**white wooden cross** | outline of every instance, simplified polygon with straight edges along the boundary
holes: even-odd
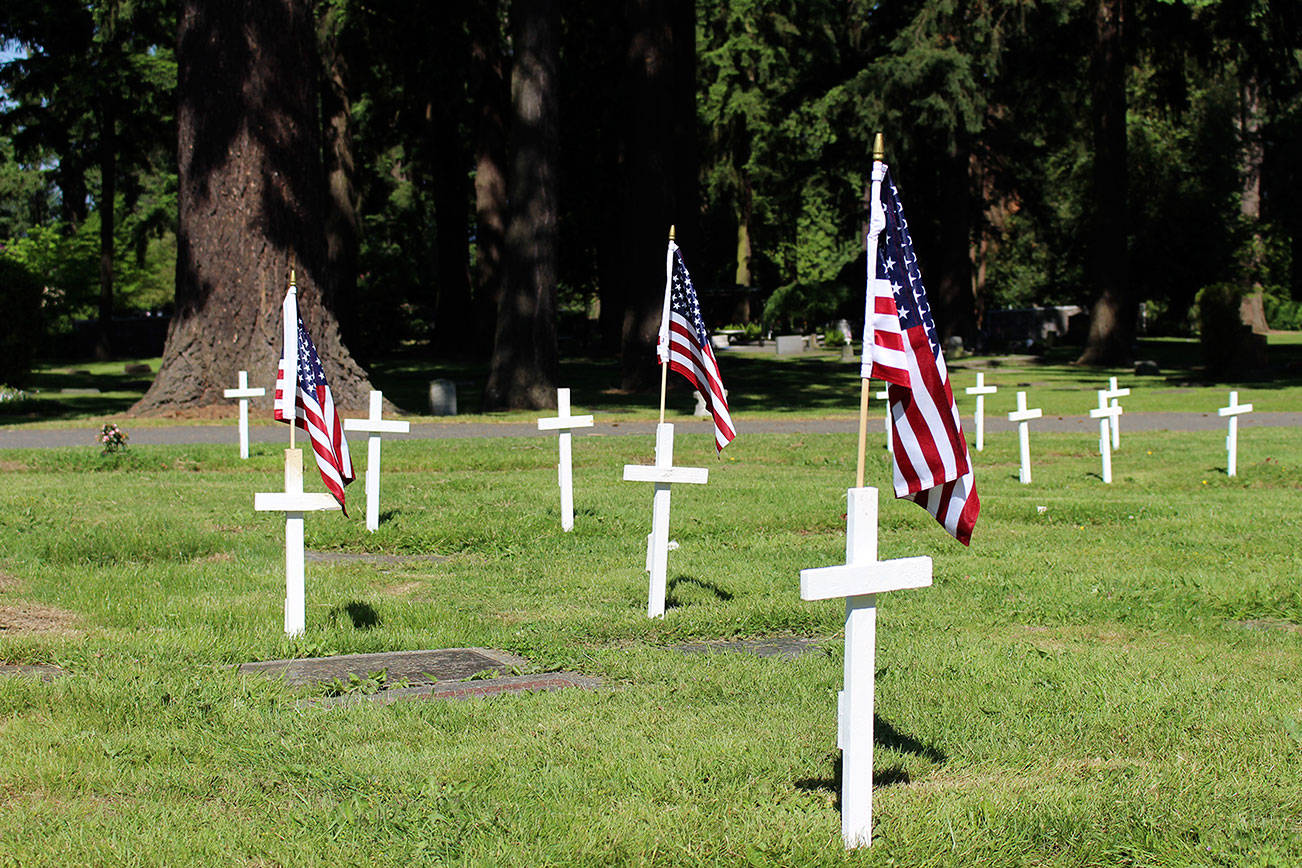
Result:
[[[1109,378],[1109,388],[1103,391],[1111,402],[1111,407],[1116,408],[1117,413],[1111,420],[1111,441],[1113,450],[1119,450],[1119,420],[1122,411],[1119,404],[1118,398],[1130,395],[1130,388],[1118,388],[1118,380],[1115,376]]]
[[[1116,418],[1121,415],[1122,409],[1117,402],[1113,401],[1109,407],[1108,390],[1098,390],[1099,407],[1090,411],[1090,417],[1100,419],[1100,431],[1099,448],[1102,459],[1102,473],[1103,481],[1110,484],[1112,480],[1111,454],[1112,446],[1110,431],[1115,423]]]
[[[1227,475],[1231,477],[1236,476],[1237,466],[1237,446],[1238,416],[1253,411],[1253,404],[1237,404],[1238,391],[1234,390],[1230,392],[1229,406],[1218,409],[1218,415],[1222,417],[1229,417],[1229,428],[1226,440],[1227,452]]]
[[[247,371],[241,370],[238,375],[238,388],[224,390],[224,398],[239,398],[239,430],[240,458],[249,459],[248,407],[250,398],[259,397],[265,395],[265,389],[261,387],[252,388],[248,387]]]
[[[926,556],[877,561],[877,488],[870,487],[848,489],[846,565],[801,570],[801,598],[808,601],[844,597],[846,602],[844,666],[844,686],[838,700],[838,746],[842,751],[842,834],[846,849],[871,845],[876,609],[875,594],[932,585],[932,560]]]
[[[557,430],[559,434],[558,484],[560,488],[561,508],[561,523],[564,531],[573,530],[573,501],[571,428],[593,427],[595,417],[591,415],[571,416],[570,388],[558,388],[558,416],[541,418],[537,422],[539,430]]]
[[[706,484],[708,480],[708,469],[693,467],[674,467],[672,463],[673,453],[673,423],[658,423],[656,437],[656,462],[654,466],[638,465],[625,465],[623,479],[627,481],[654,482],[653,521],[651,536],[648,541],[647,569],[650,575],[648,617],[660,617],[664,615],[665,603],[667,560],[669,545],[670,484],[675,483]]]
[[[1008,414],[1009,421],[1018,423],[1020,458],[1019,481],[1024,484],[1028,484],[1032,481],[1030,461],[1029,440],[1029,421],[1041,417],[1042,412],[1041,408],[1028,409],[1026,405],[1026,393],[1022,391],[1017,391],[1017,410]]]
[[[885,402],[885,412],[884,421],[886,440],[886,447],[889,452],[892,448],[893,435],[892,426],[893,422],[889,400],[889,388],[885,388],[875,393],[874,397]]]
[[[255,511],[286,512],[286,592],[284,626],[285,632],[289,637],[302,635],[305,629],[304,525],[303,512],[340,509],[338,502],[329,493],[303,492],[302,449],[285,450],[284,492],[255,493]]]
[[[976,385],[965,389],[966,394],[977,396],[974,416],[975,424],[975,447],[977,451],[983,451],[984,431],[984,405],[985,395],[991,395],[997,392],[997,387],[992,385],[988,386],[984,384],[984,373],[978,372],[976,376]]]
[[[344,419],[343,426],[345,431],[369,432],[368,442],[367,465],[365,476],[365,489],[367,501],[366,514],[366,528],[373,532],[378,529],[379,509],[379,492],[381,457],[381,435],[385,433],[409,433],[411,424],[407,421],[382,420],[381,416],[382,412],[382,392],[373,389],[370,393],[369,416],[363,419]]]

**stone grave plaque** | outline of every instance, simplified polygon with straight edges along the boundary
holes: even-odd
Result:
[[[526,659],[504,652],[481,648],[447,649],[372,653],[245,663],[238,668],[241,673],[257,673],[276,677],[283,676],[289,685],[302,686],[314,683],[327,683],[337,679],[346,682],[351,674],[363,679],[372,673],[384,670],[390,683],[405,680],[411,685],[426,685],[444,681],[458,681],[486,672],[510,676],[512,668],[522,668],[530,665]]]

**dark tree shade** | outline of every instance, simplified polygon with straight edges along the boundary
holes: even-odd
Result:
[[[254,384],[271,387],[281,351],[280,308],[292,264],[297,268],[300,313],[316,344],[338,405],[364,408],[371,384],[340,341],[337,323],[329,305],[326,245],[324,236],[325,192],[317,102],[318,63],[314,30],[306,0],[186,0],[182,4],[178,38],[179,88],[179,215],[176,307],[159,374],[134,411],[163,412],[220,402],[241,369],[249,369]]]

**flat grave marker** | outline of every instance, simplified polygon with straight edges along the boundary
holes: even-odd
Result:
[[[926,556],[877,561],[877,488],[865,487],[847,490],[847,536],[845,565],[802,570],[800,578],[801,598],[808,601],[844,597],[846,601],[844,668],[844,687],[838,700],[838,746],[842,751],[842,836],[847,849],[871,845],[876,609],[875,594],[895,590],[926,587],[932,584],[932,560]]]
[[[1122,408],[1114,399],[1109,406],[1108,390],[1098,390],[1099,407],[1090,411],[1090,417],[1100,419],[1100,430],[1099,449],[1102,461],[1102,475],[1104,483],[1110,484],[1112,480],[1112,471],[1111,452],[1112,440],[1110,432],[1116,419],[1122,414]]]
[[[1250,403],[1244,404],[1237,404],[1238,394],[1237,390],[1231,390],[1228,407],[1218,408],[1218,416],[1229,418],[1228,434],[1226,439],[1227,455],[1227,476],[1232,477],[1237,475],[1238,416],[1252,411],[1254,406]]]
[[[997,391],[997,387],[992,385],[984,385],[984,372],[977,372],[976,377],[976,386],[965,388],[965,393],[976,396],[974,416],[975,430],[975,447],[977,451],[983,451],[984,435],[984,403],[986,395],[994,395]]]
[[[669,548],[670,487],[672,483],[706,484],[708,480],[708,468],[673,467],[673,423],[658,423],[656,435],[655,465],[624,465],[624,481],[653,482],[654,486],[652,533],[648,539],[647,570],[649,574],[648,617],[663,617],[665,609],[667,559]]]
[[[372,532],[378,529],[379,511],[379,495],[381,456],[381,435],[385,433],[410,433],[410,424],[407,420],[382,420],[382,391],[371,390],[369,400],[369,416],[363,419],[343,419],[344,431],[357,431],[369,433],[368,441],[367,466],[365,473],[366,513],[366,528]]]
[[[1029,443],[1029,421],[1042,417],[1042,408],[1036,408],[1028,409],[1026,405],[1026,391],[1017,391],[1017,409],[1008,414],[1008,420],[1018,423],[1020,455],[1019,481],[1024,484],[1031,484],[1031,473]]]
[[[571,416],[570,388],[558,388],[558,415],[554,417],[538,418],[537,423],[539,430],[556,430],[559,434],[558,484],[560,488],[562,529],[567,532],[573,529],[573,492],[572,469],[572,429],[593,427],[594,419],[592,415]]]

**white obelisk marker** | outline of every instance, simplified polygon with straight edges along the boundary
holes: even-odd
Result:
[[[1020,458],[1019,481],[1024,484],[1028,484],[1032,481],[1030,461],[1029,440],[1029,421],[1041,417],[1042,412],[1041,408],[1028,409],[1026,405],[1026,395],[1025,391],[1018,391],[1017,396],[1017,410],[1008,414],[1009,421],[1018,423]]]
[[[366,512],[366,528],[372,532],[378,529],[380,472],[381,460],[381,435],[385,433],[409,433],[411,424],[407,421],[382,419],[382,391],[371,390],[369,402],[369,417],[362,419],[343,419],[343,427],[345,431],[357,431],[369,433],[368,441],[367,466],[365,474],[365,488],[367,501]]]
[[[693,467],[674,467],[672,463],[673,453],[673,423],[661,423],[657,425],[656,442],[656,462],[654,466],[636,465],[625,465],[623,479],[627,481],[654,482],[653,519],[652,533],[648,545],[647,569],[650,575],[648,617],[663,617],[665,606],[667,559],[669,545],[670,485],[674,483],[707,484],[709,469]]]
[[[1100,419],[1100,433],[1099,448],[1102,459],[1102,475],[1104,483],[1112,483],[1111,449],[1112,445],[1110,431],[1116,418],[1121,415],[1122,409],[1115,401],[1109,406],[1107,394],[1107,390],[1098,390],[1099,408],[1090,410],[1090,417]]]
[[[875,393],[874,397],[885,402],[884,422],[886,442],[886,447],[889,452],[892,448],[893,437],[891,407],[889,401],[889,388],[885,388]]]
[[[1118,409],[1116,414],[1111,420],[1111,437],[1112,447],[1114,451],[1119,449],[1119,420],[1122,411],[1119,404],[1118,398],[1127,396],[1131,393],[1129,388],[1118,388],[1118,382],[1117,377],[1109,377],[1109,389],[1103,391],[1111,402],[1111,407]]]
[[[570,388],[558,388],[558,416],[537,419],[538,430],[557,430],[559,434],[558,484],[560,488],[561,506],[561,522],[563,530],[567,532],[573,529],[573,501],[571,429],[593,427],[595,417],[591,415],[571,416]]]
[[[239,432],[240,454],[241,459],[249,459],[248,407],[250,398],[259,397],[265,395],[265,389],[261,387],[252,388],[248,387],[247,371],[241,370],[238,376],[238,388],[224,390],[224,398],[239,398]]]
[[[876,607],[875,594],[894,590],[926,587],[932,584],[932,560],[927,556],[877,561],[877,489],[870,487],[848,489],[846,565],[801,570],[801,598],[807,601],[846,597],[844,665],[844,688],[838,702],[838,745],[842,751],[842,835],[847,849],[871,845]]]
[[[301,635],[305,629],[304,523],[303,512],[339,509],[339,504],[330,493],[303,492],[302,449],[286,449],[284,477],[286,489],[282,492],[255,493],[255,511],[282,511],[286,513],[286,590],[284,632],[291,637]]]
[[[1229,406],[1218,409],[1218,415],[1222,417],[1229,417],[1229,426],[1226,440],[1227,452],[1227,475],[1232,477],[1237,475],[1237,444],[1238,416],[1252,411],[1254,406],[1250,403],[1241,405],[1237,403],[1238,392],[1233,389],[1230,393]]]
[[[965,394],[976,395],[976,400],[974,416],[975,426],[975,447],[977,451],[983,451],[984,433],[984,403],[986,395],[991,395],[997,393],[997,387],[992,385],[988,386],[984,384],[984,373],[978,372],[976,376],[976,386],[965,388]]]

